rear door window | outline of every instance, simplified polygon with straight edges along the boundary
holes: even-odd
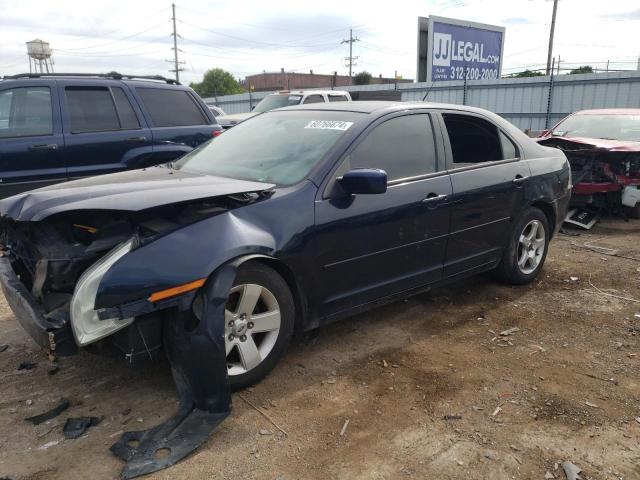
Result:
[[[81,133],[120,130],[120,124],[113,99],[108,87],[99,87],[83,86],[81,87],[66,87],[65,92],[69,111],[70,125],[70,129],[72,133]]]
[[[11,89],[0,91],[0,138],[23,137],[49,135],[53,134],[53,123],[51,93],[49,87],[20,87]]]
[[[350,168],[376,168],[384,170],[387,174],[388,181],[391,181],[420,176],[437,172],[436,151],[432,125],[429,114],[415,114],[392,118],[375,127],[349,155]]]
[[[196,102],[188,91],[163,88],[137,88],[136,90],[140,96],[143,103],[150,116],[155,127],[168,127],[183,126],[206,125],[210,124],[210,121],[200,109]]]
[[[514,145],[503,144],[498,128],[493,123],[473,115],[444,113],[443,117],[450,142],[452,153],[452,160],[455,167],[486,162],[497,161],[517,156],[517,150]],[[510,142],[506,136],[505,141]],[[503,145],[505,150],[503,154]]]
[[[305,104],[320,103],[324,103],[325,101],[323,96],[321,95],[313,94],[315,95],[311,95],[307,96],[303,102]]]
[[[343,102],[348,101],[347,97],[343,95],[329,95],[328,98],[329,98],[329,102]]]
[[[123,89],[119,87],[112,87],[112,91],[122,129],[139,129],[140,127],[139,121],[131,104]]]

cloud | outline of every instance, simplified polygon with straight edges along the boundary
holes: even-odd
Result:
[[[618,21],[621,20],[636,20],[640,19],[640,9],[636,9],[634,10],[625,12],[609,14],[601,15],[601,18]]]
[[[507,18],[502,20],[502,23],[508,25],[526,25],[534,23],[531,19],[527,18],[519,17],[510,17],[512,18]]]

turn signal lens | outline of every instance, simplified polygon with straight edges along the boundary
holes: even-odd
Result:
[[[152,293],[148,298],[148,302],[155,302],[197,289],[203,286],[207,278],[203,278],[188,283],[167,289]]]

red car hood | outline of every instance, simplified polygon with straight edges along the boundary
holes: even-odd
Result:
[[[550,136],[536,139],[541,144],[546,145],[546,141],[550,140],[564,142],[585,145],[589,145],[603,150],[623,152],[640,152],[640,142],[624,141],[605,139],[593,138],[571,137]]]

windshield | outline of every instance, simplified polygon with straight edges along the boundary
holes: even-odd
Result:
[[[624,114],[580,114],[571,116],[559,124],[552,132],[553,136],[568,137],[578,137],[608,139],[624,141],[631,141],[640,142],[640,115]]]
[[[262,101],[258,103],[253,111],[256,112],[266,112],[274,109],[283,107],[287,106],[298,105],[302,99],[302,95],[271,94],[265,97]]]
[[[316,164],[321,160],[341,136],[348,135],[353,123],[364,115],[360,113],[337,111],[305,111],[272,112],[256,116],[238,125],[213,139],[204,146],[191,152],[180,159],[175,165],[176,169],[246,180],[273,183],[279,186],[291,185],[305,178]]]

